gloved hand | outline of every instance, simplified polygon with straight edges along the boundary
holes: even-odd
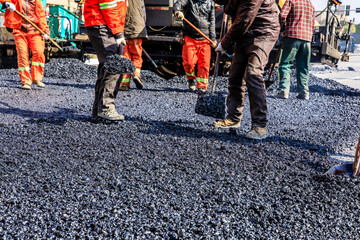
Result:
[[[217,47],[217,41],[215,39],[211,45],[214,49],[215,48]]]
[[[118,46],[124,46],[126,45],[126,41],[124,35],[124,34],[122,31],[121,33],[117,33],[114,37],[115,37],[115,40]]]
[[[9,11],[15,11],[16,9],[15,5],[13,3],[9,2],[6,2],[4,3],[7,9],[9,9]]]
[[[47,34],[44,34],[43,37],[46,41],[47,40],[51,37]]]
[[[215,49],[215,52],[221,52],[221,54],[224,54],[226,52],[222,47],[221,42],[220,42]]]
[[[185,19],[184,18],[184,14],[180,11],[176,11],[174,15],[176,15],[174,16],[181,20]]]

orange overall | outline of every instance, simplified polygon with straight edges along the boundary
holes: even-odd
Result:
[[[18,62],[18,69],[21,83],[31,85],[32,82],[42,81],[45,59],[44,51],[45,47],[45,43],[39,32],[32,26],[14,12],[6,10],[5,15],[5,21],[4,25],[9,28],[13,29],[13,34],[17,52]],[[40,0],[31,0],[27,1],[19,0],[12,0],[11,2],[15,5],[17,10],[26,16],[31,21],[38,25],[39,28],[49,35],[50,34],[49,29],[46,23],[45,11]],[[29,47],[32,53],[31,75],[30,73],[29,51]],[[7,1],[0,0],[0,4]]]
[[[206,40],[196,40],[188,36],[185,36],[185,43],[183,46],[182,54],[183,62],[183,66],[188,80],[189,79],[196,79],[197,83],[197,89],[204,88],[206,91],[208,84],[208,80],[209,76],[211,53],[211,48],[210,43]],[[197,76],[195,76],[195,67],[197,63]]]
[[[140,73],[143,61],[142,56],[142,45],[143,39],[139,38],[134,38],[136,39],[128,39],[126,40],[126,44],[124,48],[124,51],[123,56],[131,60],[134,65],[136,68],[134,73],[133,74],[134,77],[140,77]],[[125,86],[130,87],[130,84],[131,74],[124,74],[122,79],[121,86]]]

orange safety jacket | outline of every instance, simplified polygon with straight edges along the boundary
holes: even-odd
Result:
[[[46,33],[49,34],[49,28],[46,21],[45,11],[43,7],[42,2],[41,0],[35,0],[35,14],[36,18],[40,21],[37,24],[40,29]],[[10,11],[7,9],[5,13],[5,19],[4,26],[8,28],[17,29],[21,29],[22,17],[17,14],[17,13]],[[19,12],[22,13],[22,0],[0,0],[0,3],[3,4],[6,2],[10,2],[14,4]],[[31,14],[30,12],[28,15]]]
[[[85,2],[84,9],[85,27],[95,26],[100,25],[107,25],[111,30],[114,35],[124,32],[125,19],[127,6],[126,0],[86,0]]]

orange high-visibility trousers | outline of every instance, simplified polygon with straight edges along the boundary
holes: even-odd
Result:
[[[196,79],[197,83],[197,89],[202,88],[207,89],[208,83],[211,55],[211,48],[210,43],[206,40],[197,40],[193,39],[188,36],[185,36],[185,43],[182,50],[183,66],[188,80],[189,79]],[[197,63],[197,76],[195,76],[195,67]]]
[[[126,40],[126,44],[124,48],[123,56],[131,60],[134,65],[136,69],[134,73],[132,74],[135,76],[140,77],[140,73],[143,61],[142,56],[142,45],[143,39],[139,38],[140,39],[128,39]],[[130,87],[130,84],[131,74],[124,74],[122,79],[121,86],[125,86]]]
[[[20,80],[22,84],[27,84],[31,85],[32,82],[38,81],[42,80],[43,76],[45,60],[44,50],[45,48],[45,43],[42,37],[38,31],[33,32],[29,33],[26,33],[20,30],[14,29],[13,32],[14,39],[16,46],[18,62],[18,69]],[[31,49],[32,54],[31,75],[30,72],[29,53],[29,49]]]

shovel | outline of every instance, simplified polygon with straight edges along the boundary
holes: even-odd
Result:
[[[213,79],[211,86],[211,90],[210,94],[199,94],[197,100],[195,107],[195,112],[206,116],[210,116],[216,118],[224,118],[226,113],[225,110],[225,99],[224,95],[219,93],[215,95],[215,88],[216,78],[218,74],[219,65],[221,56],[220,52],[217,52]],[[227,17],[227,16],[224,12],[222,23],[220,34],[220,39],[223,39],[222,38],[225,33],[226,29]],[[212,42],[210,39],[209,40]]]
[[[275,83],[275,81],[273,80],[271,80],[271,78],[273,74],[275,67],[275,66],[278,62],[280,55],[283,41],[281,40],[277,50],[275,58],[273,64],[272,64],[270,72],[268,78],[265,82],[266,89],[268,89],[271,85]]]
[[[326,174],[335,175],[347,174],[347,175],[356,177],[360,176],[360,160],[359,162],[360,156],[360,136],[359,139],[356,150],[355,154],[355,158],[353,163],[345,164],[339,164],[334,166],[327,171]]]
[[[151,62],[155,68],[155,73],[161,77],[167,80],[172,78],[173,77],[177,75],[175,72],[173,72],[165,67],[161,65],[159,66],[155,63],[148,53],[146,52],[144,48],[142,49],[144,53]]]
[[[35,28],[43,35],[45,35],[45,32],[41,30],[38,26],[31,21],[18,11],[16,10],[14,10],[14,12],[24,19],[24,20],[30,24]],[[54,39],[49,38],[49,41],[52,43],[58,48],[62,51],[64,50],[53,40]]]

